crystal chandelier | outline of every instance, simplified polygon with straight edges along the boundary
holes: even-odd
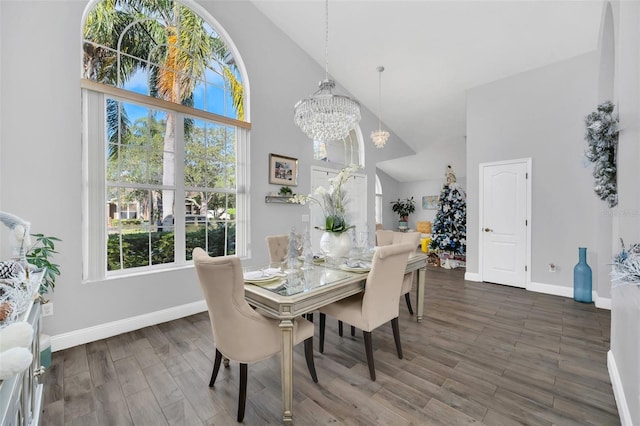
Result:
[[[319,89],[309,97],[298,102],[294,108],[294,120],[297,126],[310,138],[315,141],[326,142],[344,139],[361,119],[360,106],[358,102],[346,96],[331,93],[335,86],[335,82],[329,79],[328,74],[328,0],[326,0],[325,5],[326,18],[325,23],[325,79],[319,83]]]
[[[384,70],[384,66],[378,66],[377,70],[379,73],[379,109],[378,113],[379,117],[379,129],[371,132],[371,138],[374,144],[378,148],[383,148],[387,141],[389,137],[390,133],[381,129],[381,113],[382,109],[381,104],[381,75]]]

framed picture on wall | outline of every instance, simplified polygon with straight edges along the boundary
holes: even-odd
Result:
[[[433,196],[423,196],[422,199],[422,208],[425,209],[435,209],[437,208],[439,196],[435,195],[431,195]]]
[[[291,186],[298,186],[298,159],[271,153],[269,156],[269,183],[273,184]]]

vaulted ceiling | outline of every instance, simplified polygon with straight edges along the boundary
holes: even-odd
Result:
[[[378,65],[386,68],[382,75],[383,127],[390,130],[416,151],[416,155],[379,163],[378,167],[400,182],[442,178],[445,164],[453,164],[458,176],[464,176],[466,164],[466,122],[465,94],[468,89],[597,49],[603,1],[572,0],[508,1],[346,0],[329,0],[329,42],[328,53],[329,73],[335,80],[372,112],[378,112]],[[325,2],[316,0],[252,0],[257,8],[324,68],[325,62]],[[316,81],[310,81],[309,94],[315,89]],[[362,128],[368,144],[370,130]],[[301,99],[309,93],[300,93]]]

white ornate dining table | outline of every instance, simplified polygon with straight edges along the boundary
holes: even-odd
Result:
[[[263,313],[280,320],[280,326],[282,337],[281,370],[283,413],[283,425],[293,425],[293,329],[294,319],[331,303],[364,291],[367,273],[351,272],[317,263],[313,269],[298,272],[287,277],[287,286],[277,285],[277,281],[268,286],[245,283],[245,298],[250,304]],[[416,318],[418,322],[422,321],[424,305],[424,292],[427,261],[427,256],[419,251],[410,257],[407,264],[406,272],[418,271],[416,291]]]

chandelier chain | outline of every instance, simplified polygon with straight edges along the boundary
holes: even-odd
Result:
[[[328,80],[328,55],[329,35],[329,13],[328,0],[326,0],[325,3],[325,80]]]
[[[384,67],[379,65],[378,69],[379,75],[379,109],[378,113],[379,117],[379,130],[381,130],[381,119],[382,111],[381,92],[381,77],[383,70],[384,72]]]
[[[320,82],[319,89],[309,97],[298,102],[294,107],[294,122],[311,140],[323,142],[343,140],[361,119],[360,105],[357,101],[347,96],[339,95],[332,92],[335,87],[335,82],[329,79],[328,60],[329,27],[328,16],[328,0],[325,1],[325,80]]]
[[[378,130],[371,131],[371,138],[374,144],[378,148],[383,148],[387,141],[390,135],[389,132],[382,130],[381,125],[382,106],[381,97],[381,75],[384,70],[384,66],[378,66],[377,70],[379,74],[379,94],[378,117],[379,125]]]

